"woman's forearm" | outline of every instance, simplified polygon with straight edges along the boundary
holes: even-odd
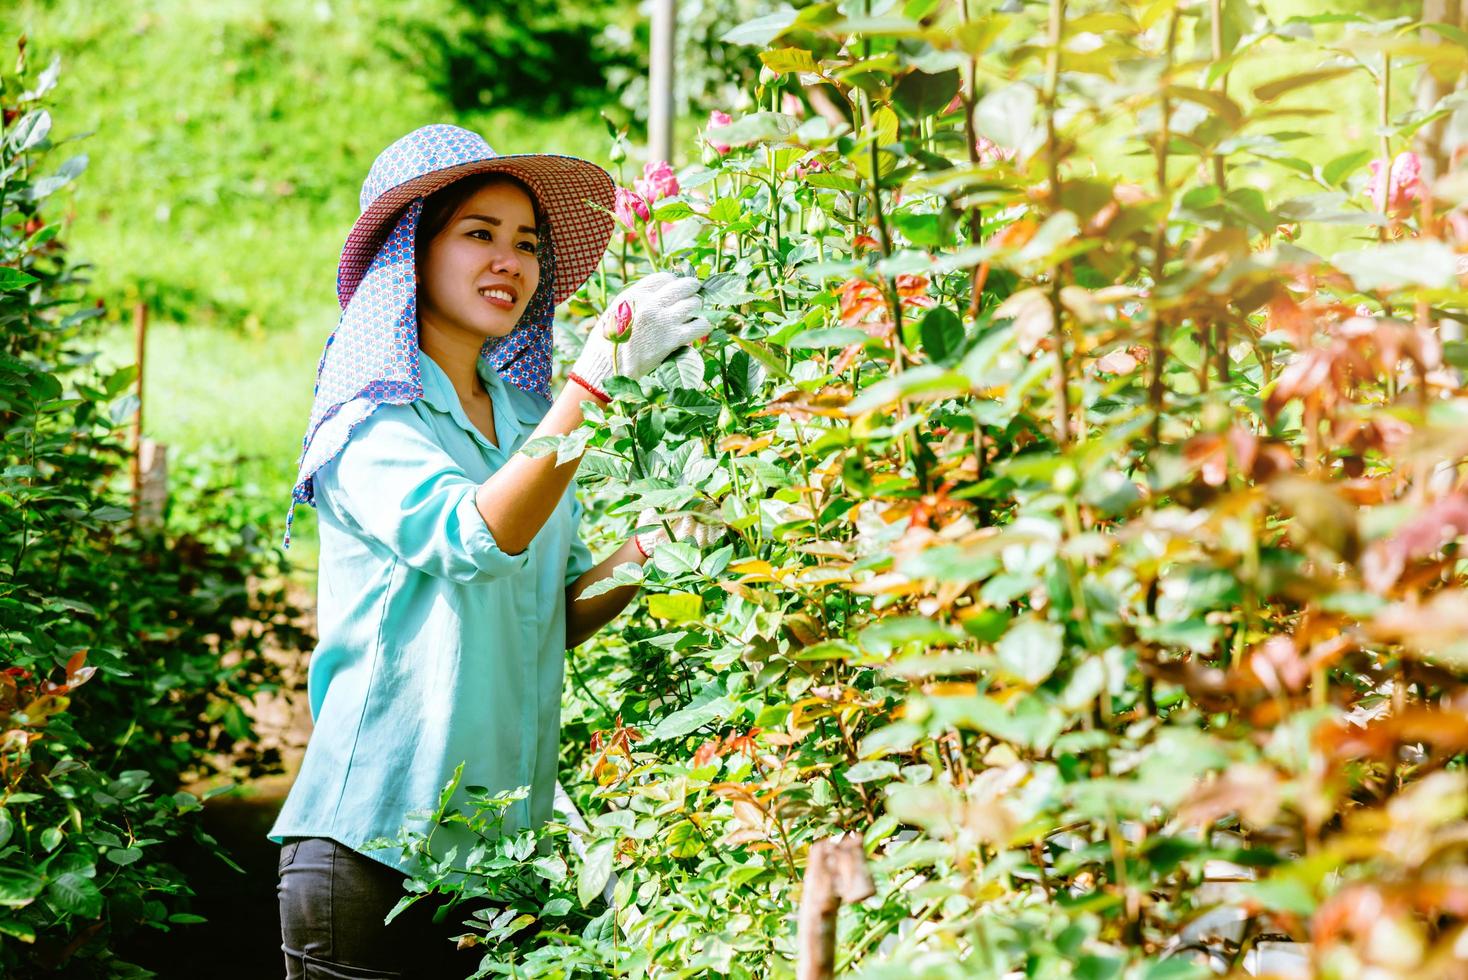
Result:
[[[556,452],[534,458],[518,452],[479,487],[476,494],[476,506],[500,549],[511,556],[522,552],[551,516],[577,471],[581,457],[558,466]],[[595,397],[578,383],[570,382],[562,390],[541,422],[530,436],[531,440],[541,437],[570,434],[583,420],[582,403]]]
[[[633,541],[629,539],[615,552],[596,566],[584,573],[567,588],[566,618],[567,648],[573,648],[588,639],[619,614],[637,594],[639,586],[631,585],[617,588],[587,599],[580,599],[581,593],[594,583],[608,577],[617,566],[629,562],[642,563],[646,560]]]

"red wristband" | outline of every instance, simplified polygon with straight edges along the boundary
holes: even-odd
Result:
[[[568,373],[568,379],[582,387],[604,404],[609,404],[611,400],[610,396],[599,388],[587,381],[575,372]]]

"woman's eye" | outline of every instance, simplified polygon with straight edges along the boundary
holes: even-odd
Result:
[[[488,237],[482,240],[492,240],[492,237],[488,231],[484,229],[477,229],[468,233],[472,236],[482,234]]]
[[[538,250],[537,244],[532,242],[522,242],[521,247],[531,254],[535,254]]]

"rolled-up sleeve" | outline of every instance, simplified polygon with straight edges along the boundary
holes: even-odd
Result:
[[[337,458],[319,469],[314,480],[318,500],[325,500],[340,517],[414,569],[463,583],[490,580],[522,570],[529,560],[529,548],[514,556],[502,552],[479,512],[475,500],[478,484],[420,427],[418,417],[407,406],[383,405],[358,426]]]
[[[580,526],[584,508],[580,501],[574,497],[574,483],[572,489],[572,524],[571,541],[564,583],[568,588],[583,574],[591,569],[595,563],[593,555],[583,541],[580,532]]]

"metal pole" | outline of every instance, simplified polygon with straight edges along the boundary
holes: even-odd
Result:
[[[676,0],[654,0],[652,13],[649,88],[649,151],[651,160],[672,161],[674,102],[674,64],[676,32]]]

